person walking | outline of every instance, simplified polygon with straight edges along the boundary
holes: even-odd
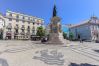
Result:
[[[83,41],[80,35],[78,35],[78,40],[79,38],[80,43],[83,43]]]
[[[80,39],[80,43],[83,43],[83,41],[81,37]]]

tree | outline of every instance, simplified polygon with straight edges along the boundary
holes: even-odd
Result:
[[[41,26],[37,28],[37,32],[36,35],[41,37],[45,35],[45,31],[43,27]]]
[[[72,32],[70,32],[69,35],[69,39],[72,40],[73,40],[74,36]]]
[[[63,33],[63,38],[66,39],[67,38],[67,34],[64,32]]]

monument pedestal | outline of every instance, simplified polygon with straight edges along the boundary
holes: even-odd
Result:
[[[59,34],[57,33],[50,33],[49,37],[49,41],[45,43],[48,44],[64,44],[60,41],[59,36]]]
[[[57,16],[56,5],[54,3],[53,13],[53,17],[51,18],[51,22],[49,26],[50,26],[50,29],[49,38],[48,42],[45,42],[45,44],[63,44],[60,39],[59,34],[61,31],[61,22],[60,24],[61,18]]]

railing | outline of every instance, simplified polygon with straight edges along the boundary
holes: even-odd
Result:
[[[5,28],[10,29],[12,29],[12,27],[13,26],[9,25]]]
[[[14,32],[14,35],[18,35],[19,33],[18,32]]]
[[[19,27],[17,26],[13,27],[16,29],[19,29]]]
[[[18,18],[10,16],[6,16],[6,18],[9,18],[21,21],[30,22],[36,22],[33,20],[26,19],[20,18]]]
[[[22,32],[19,34],[24,35],[25,35],[25,32]]]
[[[21,27],[21,29],[25,29],[25,27]]]
[[[27,30],[30,30],[30,28],[27,28]]]

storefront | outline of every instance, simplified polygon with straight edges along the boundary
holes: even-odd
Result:
[[[30,38],[30,36],[24,35],[17,35],[18,40],[29,40]]]
[[[7,32],[6,34],[6,38],[7,40],[11,40],[12,34],[11,32]]]

